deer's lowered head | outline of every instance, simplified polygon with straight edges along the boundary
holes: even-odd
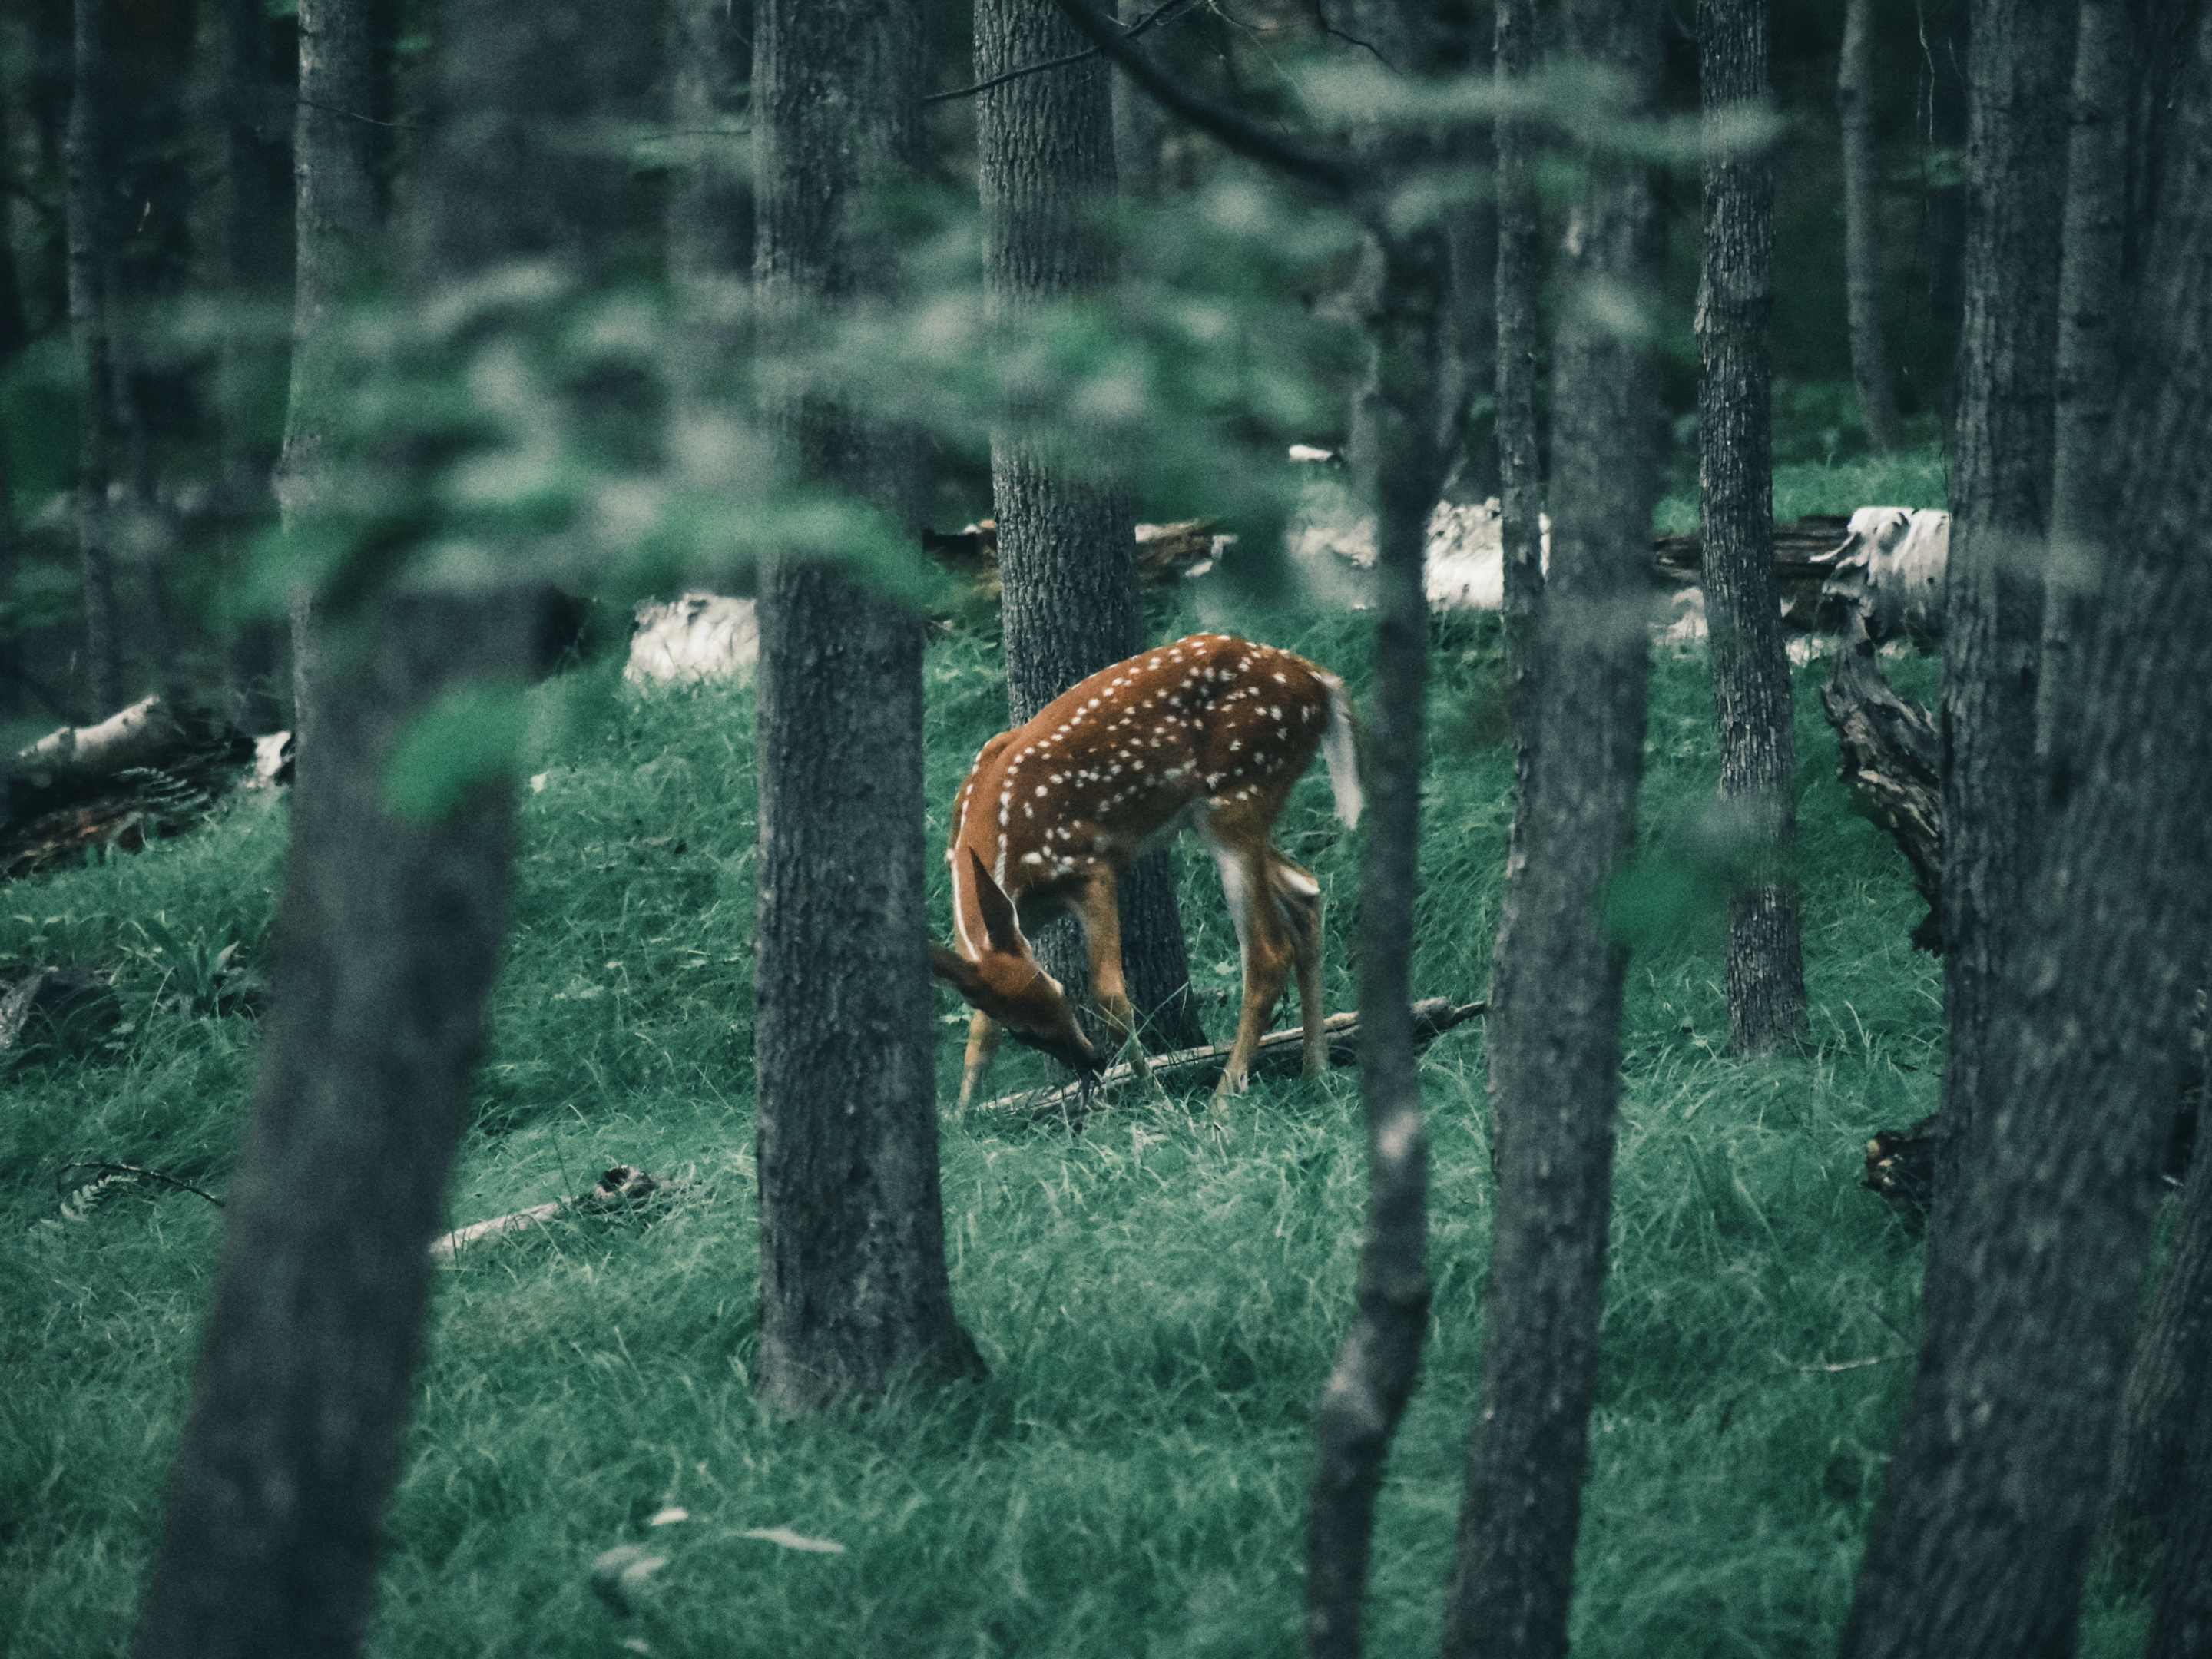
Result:
[[[966,1001],[1019,1041],[1079,1071],[1094,1074],[1103,1068],[1105,1060],[1084,1033],[1061,983],[1041,968],[1020,930],[1013,904],[973,849],[963,849],[967,866],[964,874],[982,925],[983,939],[975,939],[963,926],[963,944],[975,951],[972,957],[933,943],[930,946],[932,973],[952,986]]]

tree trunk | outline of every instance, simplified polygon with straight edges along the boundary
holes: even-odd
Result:
[[[1991,1085],[1956,1158],[1948,1237],[1930,1264],[1918,1376],[1841,1650],[1850,1659],[1875,1655],[2015,1656],[2069,1653],[2108,1460],[2172,1106],[2190,1073],[2187,1012],[2212,928],[2212,843],[2202,811],[2201,781],[2212,769],[2212,559],[2201,458],[2212,442],[2212,33],[2202,33],[2172,178],[2142,287],[2128,308],[2135,337],[2116,429],[2116,497],[2129,502],[2134,533],[2114,543],[2098,583],[2094,632],[2081,641],[2081,781],[2052,822],[2016,938],[2018,1002],[1994,1028],[1983,1060]]]
[[[1795,759],[1791,684],[1773,569],[1770,325],[1773,299],[1773,179],[1768,156],[1721,154],[1727,124],[1769,101],[1767,0],[1703,0],[1698,25],[1701,94],[1711,137],[1705,163],[1705,265],[1698,308],[1702,562],[1721,751],[1720,803],[1726,832],[1753,855],[1755,872],[1732,904],[1725,975],[1732,1038],[1738,1051],[1754,1054],[1803,1039],[1807,1030],[1802,945],[1794,889],[1786,877],[1794,832]]]
[[[1427,526],[1450,453],[1449,388],[1442,362],[1451,284],[1449,233],[1432,230],[1384,246],[1380,310],[1372,320],[1374,409],[1378,417],[1376,682],[1362,738],[1368,785],[1360,909],[1361,1079],[1370,1187],[1352,1324],[1316,1409],[1316,1460],[1308,1537],[1304,1647],[1310,1659],[1357,1659],[1375,1499],[1389,1443],[1415,1383],[1431,1291],[1425,1265],[1427,1145],[1410,1009],[1427,623],[1422,576]]]
[[[1115,168],[1120,188],[1127,197],[1157,200],[1164,190],[1163,143],[1166,124],[1156,102],[1121,74],[1112,78],[1112,106]],[[1152,0],[1118,0],[1117,20],[1126,31],[1157,9]]]
[[[1011,723],[1018,726],[1072,684],[1142,649],[1145,627],[1135,562],[1133,500],[1126,469],[1111,464],[1079,471],[1067,454],[1027,434],[1018,410],[1003,416],[993,434],[993,464]],[[978,146],[984,216],[986,300],[1002,323],[1018,329],[1037,307],[1104,293],[1114,276],[1109,248],[1086,221],[1111,198],[1115,182],[1111,86],[1106,64],[1097,58],[1012,80],[980,95]],[[1204,1042],[1189,1000],[1188,970],[1167,849],[1133,866],[1120,886],[1122,955],[1129,989],[1152,1046],[1175,1048]],[[977,80],[1083,51],[1086,42],[1054,9],[1036,0],[982,0],[974,15]],[[1087,986],[1087,955],[1072,921],[1044,928],[1036,944],[1041,963],[1080,1001]]]
[[[1978,0],[1972,36],[1966,297],[1954,453],[1941,721],[1946,740],[1943,875],[1946,1059],[1942,1100],[1946,1147],[1940,1158],[1930,1247],[1942,1253],[1944,1193],[1955,1161],[1949,1149],[1972,1133],[1973,1117],[1996,1098],[1988,1051],[1996,1012],[2017,997],[2009,950],[2010,921],[2024,914],[2037,836],[2033,750],[2044,606],[2041,570],[2049,518],[2059,246],[2051,229],[2063,219],[2066,99],[2074,15],[2058,0]]]
[[[267,512],[281,441],[287,361],[282,342],[264,336],[248,320],[255,307],[276,303],[291,280],[293,181],[289,142],[298,69],[291,28],[270,18],[262,0],[225,0],[222,15],[224,136],[223,272],[225,287],[240,305],[240,321],[224,337],[217,398],[222,423],[222,518],[225,568],[234,584],[242,576],[248,538]],[[270,619],[234,618],[227,646],[228,716],[236,729],[257,734],[281,729],[285,725],[276,685],[281,658],[280,629]]]
[[[1963,156],[1967,137],[1966,59],[1969,52],[1971,0],[1940,0],[1929,9],[1921,66],[1928,142],[1936,155]],[[1962,180],[1948,172],[1923,185],[1924,214],[1923,234],[1927,276],[1925,291],[1929,311],[1943,339],[1956,345],[1962,316],[1966,192]],[[1952,422],[1956,413],[1955,349],[1948,351],[1930,403]]]
[[[379,21],[389,16],[374,0],[300,0],[298,91],[294,133],[295,205],[295,301],[290,386],[285,429],[274,485],[288,531],[314,514],[326,494],[330,409],[346,369],[338,329],[345,304],[377,262],[383,215],[377,180],[386,130],[377,123]],[[316,632],[313,597],[304,586],[294,593],[290,611],[295,747],[303,775],[315,765]]]
[[[136,1638],[138,1655],[342,1656],[359,1650],[371,1613],[379,1523],[395,1473],[449,1166],[464,1122],[467,1080],[500,951],[510,857],[511,791],[488,782],[437,823],[398,820],[386,803],[386,773],[394,740],[441,694],[483,679],[519,679],[531,664],[534,614],[507,592],[470,599],[430,591],[384,597],[317,691],[319,757],[296,787],[276,984],[246,1145],[228,1204],[224,1254],[184,1441]],[[636,115],[621,99],[624,22],[605,0],[458,0],[444,14],[435,124],[415,171],[409,297],[419,311],[518,257],[556,262],[588,281],[628,181],[623,160],[574,142]]]
[[[2121,372],[2116,338],[2121,306],[2128,169],[2127,102],[2135,62],[2135,0],[2081,0],[2075,60],[2057,310],[2049,576],[2044,615],[2036,749],[2050,801],[2063,802],[2080,761],[2068,738],[2075,688],[2070,643],[2093,625],[2086,609],[2113,515],[2103,481]]]
[[[1526,809],[1534,753],[1534,688],[1544,579],[1541,561],[1541,479],[1534,399],[1538,289],[1541,258],[1534,194],[1529,175],[1537,147],[1535,123],[1510,114],[1510,101],[1537,62],[1534,0],[1496,0],[1496,85],[1507,110],[1495,123],[1498,219],[1496,429],[1500,481],[1504,694],[1515,751],[1515,797],[1507,868],[1517,871],[1525,857]]]
[[[1646,349],[1569,295],[1556,347],[1554,556],[1545,595],[1534,702],[1535,744],[1522,862],[1510,871],[1493,963],[1488,1032],[1498,1206],[1480,1397],[1472,1437],[1442,1651],[1450,1656],[1564,1654],[1605,1267],[1624,963],[1601,915],[1602,887],[1632,846],[1642,755],[1648,646],[1644,574],[1656,491],[1657,380]],[[1567,282],[1587,291],[1601,284],[1650,303],[1657,292],[1663,231],[1650,179],[1634,165],[1601,162],[1565,241]],[[1623,76],[1624,116],[1644,117],[1656,103],[1661,12],[1645,0],[1577,0],[1567,13],[1571,52]]]
[[[108,106],[114,95],[108,0],[74,0],[75,73],[67,140],[70,313],[79,378],[81,437],[76,519],[85,636],[85,665],[81,694],[95,716],[122,705],[122,672],[109,495],[118,460],[119,427],[110,323],[117,232],[111,190],[113,167]]]
[[[1881,329],[1882,228],[1881,209],[1881,177],[1874,131],[1873,0],[1846,0],[1838,81],[1838,101],[1842,136],[1848,322],[1852,368],[1867,437],[1877,451],[1891,452],[1899,442],[1899,424]]]
[[[953,1314],[942,1241],[923,878],[920,618],[826,568],[781,556],[764,572],[760,602],[760,866],[756,956],[762,1339],[755,1391],[772,1410],[807,1413],[845,1398],[882,1399],[925,1370],[976,1371],[981,1364]],[[915,0],[759,0],[755,22],[756,270],[761,310],[774,338],[857,297],[890,298],[896,290],[891,248],[866,228],[872,192],[912,178],[920,163],[923,10]],[[916,521],[923,479],[917,442],[834,406],[786,404],[771,410],[786,470],[872,497],[909,523]]]

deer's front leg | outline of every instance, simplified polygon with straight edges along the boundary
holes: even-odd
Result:
[[[976,1095],[994,1060],[1003,1032],[1000,1024],[978,1009],[971,1017],[958,1102],[959,1108],[964,1110]]]
[[[1133,1071],[1140,1078],[1149,1077],[1148,1064],[1137,1034],[1136,1012],[1124,981],[1120,944],[1116,879],[1110,872],[1095,876],[1075,897],[1073,906],[1085,935],[1087,948],[1093,1001],[1104,1022],[1115,1036],[1116,1051],[1126,1050]]]

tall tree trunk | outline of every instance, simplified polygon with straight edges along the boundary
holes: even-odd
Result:
[[[385,150],[378,94],[380,24],[390,16],[379,0],[300,0],[298,90],[295,124],[295,304],[289,398],[275,489],[288,529],[314,514],[327,495],[331,411],[347,362],[339,332],[345,305],[379,263],[383,214],[376,174]],[[290,618],[294,682],[293,725],[302,775],[315,766],[316,629],[312,596],[304,586],[294,592]]]
[[[2212,931],[2212,845],[2200,797],[2212,755],[2212,531],[2202,457],[2212,446],[2212,27],[2201,32],[2172,171],[2142,289],[2129,307],[2135,339],[2115,431],[2116,497],[2129,502],[2134,533],[2113,542],[2098,585],[2094,632],[2081,641],[2080,750],[2084,775],[2052,823],[2016,939],[2018,1002],[1995,1027],[1983,1059],[1992,1085],[1960,1152],[1944,1247],[1930,1261],[1919,1370],[1841,1650],[1848,1656],[1939,1653],[1964,1659],[2071,1652],[2155,1203],[2154,1174],[2189,1066],[2186,1012]]]
[[[1537,62],[1534,0],[1496,0],[1496,82],[1504,111],[1495,124],[1498,224],[1496,428],[1500,481],[1504,691],[1515,752],[1515,796],[1508,868],[1517,871],[1525,857],[1526,812],[1534,750],[1534,688],[1544,579],[1541,561],[1541,478],[1534,399],[1538,285],[1541,258],[1534,195],[1529,174],[1536,148],[1536,123],[1512,113],[1512,101]]]
[[[2036,748],[2051,801],[2063,803],[2080,762],[2067,738],[2076,685],[2070,645],[2092,625],[2086,610],[2111,525],[2113,503],[2103,486],[2121,368],[2117,336],[2121,306],[2128,171],[2127,102],[2135,62],[2135,0],[2080,0],[2057,305],[2049,574],[2043,625]]]
[[[1632,163],[1601,161],[1568,229],[1564,258],[1570,289],[1555,350],[1554,553],[1544,598],[1524,859],[1510,872],[1495,953],[1487,1027],[1498,1206],[1480,1397],[1471,1440],[1443,1649],[1447,1655],[1564,1654],[1605,1266],[1624,962],[1600,914],[1603,885],[1632,846],[1642,756],[1648,647],[1643,574],[1656,494],[1657,381],[1647,349],[1573,295],[1602,286],[1650,301],[1657,294],[1662,229],[1650,179]],[[1569,50],[1623,76],[1624,117],[1644,117],[1656,104],[1662,11],[1649,0],[1574,0],[1568,10]]]
[[[111,324],[117,230],[112,189],[113,168],[110,105],[115,96],[109,0],[74,0],[75,73],[67,140],[70,313],[79,378],[81,439],[76,517],[85,637],[83,695],[95,716],[121,707],[122,667],[109,497],[118,458],[119,432]]]
[[[1375,690],[1362,739],[1369,784],[1360,908],[1361,1079],[1370,1185],[1353,1322],[1316,1410],[1316,1464],[1308,1535],[1304,1650],[1310,1659],[1353,1659],[1361,1650],[1361,1614],[1374,1506],[1388,1447],[1414,1385],[1431,1293],[1425,1267],[1426,1136],[1410,1018],[1427,616],[1422,579],[1427,525],[1456,434],[1443,359],[1451,283],[1449,233],[1434,230],[1386,244],[1371,374],[1382,459],[1376,473],[1378,579]]]
[[[1923,94],[1927,111],[1924,141],[1936,157],[1961,157],[1966,146],[1968,106],[1966,72],[1972,0],[1939,0],[1926,11],[1927,27],[1921,62]],[[1945,167],[1923,185],[1927,306],[1942,337],[1956,344],[1962,323],[1966,191],[1955,167]],[[1954,420],[1956,409],[1955,361],[1944,362],[1933,402],[1949,422]]]
[[[921,618],[822,565],[781,556],[763,573],[760,607],[760,868],[756,953],[762,1328],[756,1392],[775,1411],[805,1413],[848,1397],[879,1399],[924,1370],[975,1370],[981,1363],[953,1313],[943,1246],[923,887]],[[892,248],[866,228],[872,193],[913,178],[922,159],[919,95],[925,13],[918,0],[759,0],[755,18],[756,275],[764,324],[774,339],[793,340],[799,319],[896,292]],[[917,521],[923,478],[917,441],[849,411],[811,402],[773,409],[786,470],[872,498],[909,524]]]
[[[1872,99],[1875,82],[1873,57],[1873,0],[1846,0],[1838,82],[1838,101],[1842,134],[1848,322],[1851,362],[1869,441],[1880,452],[1893,450],[1900,439],[1880,320],[1882,280],[1881,176],[1875,138]]]
[[[3,379],[30,338],[30,325],[26,312],[12,234],[0,234],[0,377]],[[11,586],[19,550],[15,514],[13,456],[7,434],[0,430],[0,592]],[[5,88],[0,88],[0,177],[12,183],[16,176],[14,152],[14,124]],[[9,648],[0,644],[0,654]],[[4,232],[4,221],[0,221],[0,232]]]
[[[1129,197],[1149,199],[1159,198],[1164,185],[1162,152],[1165,123],[1156,102],[1121,74],[1112,78],[1112,106],[1115,168],[1120,189]],[[1151,0],[1118,0],[1118,21],[1126,31],[1157,9]]]
[[[225,288],[240,306],[240,319],[224,337],[219,369],[218,408],[222,428],[222,513],[225,563],[234,582],[241,574],[247,538],[271,505],[272,472],[281,446],[286,357],[282,343],[262,333],[252,319],[258,307],[276,304],[289,283],[292,267],[290,125],[295,118],[296,55],[289,28],[270,18],[262,0],[222,0],[223,271]],[[237,728],[255,733],[276,730],[284,724],[276,683],[281,661],[280,629],[266,618],[234,619],[227,651],[228,714]]]
[[[1704,273],[1698,298],[1700,498],[1705,588],[1721,754],[1720,799],[1728,833],[1756,852],[1761,870],[1733,903],[1724,975],[1733,1040],[1739,1051],[1756,1054],[1806,1036],[1802,953],[1795,892],[1785,874],[1794,832],[1795,757],[1791,685],[1773,570],[1770,325],[1773,299],[1773,179],[1768,156],[1722,153],[1730,125],[1770,101],[1767,0],[1702,0],[1698,24],[1701,92],[1709,137],[1705,165]]]
[[[508,593],[465,598],[435,591],[385,597],[368,620],[368,638],[331,662],[316,690],[318,757],[297,786],[276,982],[246,1150],[226,1212],[225,1250],[181,1453],[136,1641],[139,1656],[350,1654],[360,1647],[370,1613],[379,1524],[393,1477],[428,1293],[428,1264],[502,936],[510,858],[511,790],[483,784],[441,823],[396,819],[384,793],[390,750],[410,721],[443,693],[483,678],[519,678],[530,665],[533,613]],[[611,0],[457,0],[443,15],[434,125],[412,180],[409,290],[420,311],[520,258],[553,263],[589,283],[628,186],[623,157],[576,142],[637,115],[626,94],[637,50]]]
[[[708,397],[726,366],[730,312],[721,291],[750,272],[752,236],[751,179],[743,163],[742,81],[750,66],[739,59],[751,23],[726,0],[672,0],[667,17],[668,123],[675,136],[678,165],[671,180],[664,222],[669,277],[689,309],[676,375],[685,398]]]
[[[1373,182],[1364,208],[1368,270],[1362,286],[1370,358],[1357,406],[1355,467],[1376,515],[1376,683],[1362,743],[1368,781],[1359,919],[1360,1064],[1370,1188],[1352,1321],[1315,1410],[1316,1464],[1308,1527],[1304,1636],[1308,1659],[1356,1659],[1363,1648],[1362,1618],[1375,1505],[1389,1446],[1416,1382],[1431,1290],[1425,1267],[1428,1143],[1410,1017],[1428,617],[1423,576],[1429,520],[1463,436],[1470,345],[1465,341],[1469,209],[1449,205],[1428,225],[1407,228],[1391,223],[1394,190],[1424,167],[1457,161],[1454,136],[1380,118],[1355,125],[1349,137],[1358,173]],[[1337,11],[1343,26],[1409,85],[1464,71],[1473,44],[1465,21],[1389,0],[1347,0]]]
[[[993,456],[1011,723],[1020,726],[1073,684],[1142,649],[1145,621],[1136,574],[1133,499],[1126,470],[1111,465],[1079,472],[1066,454],[1026,434],[1018,410],[1008,412],[994,429]],[[1103,60],[1092,59],[1012,80],[981,94],[977,122],[988,301],[1002,323],[1018,329],[1037,306],[1104,294],[1114,276],[1110,248],[1087,220],[1111,198],[1115,181],[1110,80]],[[1133,866],[1120,886],[1122,956],[1131,996],[1155,1046],[1180,1047],[1204,1042],[1189,1003],[1188,973],[1169,853],[1164,848]],[[1083,51],[1085,41],[1052,7],[1037,0],[981,0],[974,15],[977,80]],[[1074,993],[1087,988],[1086,953],[1072,921],[1047,927],[1036,943],[1041,963]]]
[[[2012,921],[2024,913],[2037,840],[2034,744],[2044,609],[2042,568],[2049,520],[2060,246],[2051,228],[2063,218],[2066,106],[2075,14],[2060,0],[1977,0],[1972,36],[1966,293],[1954,453],[1941,720],[1945,738],[1942,903],[1946,1042],[1942,1139],[1931,1235],[1931,1255],[1943,1252],[1945,1192],[1956,1164],[1953,1151],[1997,1093],[1988,1049],[2000,1011],[2018,994],[2009,948]]]

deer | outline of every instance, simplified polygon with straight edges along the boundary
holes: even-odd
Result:
[[[1127,1049],[1138,1075],[1148,1074],[1121,969],[1117,884],[1137,858],[1191,829],[1213,856],[1239,939],[1243,992],[1237,1032],[1214,1096],[1217,1103],[1245,1091],[1257,1043],[1295,969],[1303,1023],[1302,1060],[1308,1076],[1327,1066],[1321,987],[1321,884],[1271,843],[1275,822],[1318,748],[1324,755],[1338,817],[1355,828],[1362,806],[1351,700],[1335,675],[1287,651],[1219,634],[1199,634],[1152,649],[1095,673],[1053,701],[1026,724],[991,738],[979,752],[954,801],[948,848],[956,950],[932,942],[931,968],[973,1007],[959,1097],[963,1110],[976,1096],[1006,1031],[1089,1077],[1102,1072],[1109,1058],[1085,1034],[1063,985],[1038,965],[1024,932],[1059,915],[1073,914],[1086,943],[1093,1000],[1118,1052]]]

